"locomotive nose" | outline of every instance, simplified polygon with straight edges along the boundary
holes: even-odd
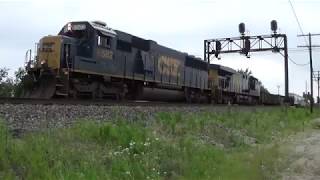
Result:
[[[59,69],[60,65],[60,61],[61,43],[61,37],[59,36],[46,36],[41,39],[39,43],[37,55],[37,66],[40,68],[44,68],[44,67],[52,69]]]

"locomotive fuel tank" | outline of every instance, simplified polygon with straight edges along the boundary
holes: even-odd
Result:
[[[183,91],[175,90],[163,89],[159,88],[143,87],[142,90],[141,94],[139,97],[139,99],[143,100],[158,101],[183,101],[185,100],[185,96]]]

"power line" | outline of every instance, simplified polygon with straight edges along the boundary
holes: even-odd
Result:
[[[298,63],[293,60],[289,55],[288,58],[293,64],[294,64],[298,66],[305,66],[310,64],[310,62],[303,64]],[[285,57],[283,53],[282,52],[278,52],[284,57]]]
[[[293,64],[294,64],[298,66],[306,66],[310,64],[310,62],[303,64],[296,63],[290,56],[289,59]]]
[[[310,49],[306,48],[302,49],[303,48],[288,48],[288,51],[307,51]],[[313,50],[320,50],[320,48],[318,47],[314,47]]]
[[[302,27],[300,23],[297,15],[293,5],[291,1],[292,0],[288,0],[288,1],[290,5],[296,20],[298,25],[302,35],[303,34],[304,34]],[[308,42],[305,36],[304,39],[306,43],[307,45],[308,43]]]
[[[310,51],[306,49],[304,50],[301,49],[301,50],[296,49],[298,50],[289,50],[290,53],[306,53]],[[320,51],[320,50],[313,50],[313,52],[319,53]]]

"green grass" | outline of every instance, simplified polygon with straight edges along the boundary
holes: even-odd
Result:
[[[281,164],[277,161],[281,156],[277,141],[283,137],[302,130],[309,125],[310,120],[318,116],[319,112],[310,115],[306,109],[275,109],[271,111],[215,113],[211,112],[193,113],[157,113],[155,119],[146,124],[143,115],[140,120],[130,123],[124,120],[118,120],[111,123],[97,124],[87,120],[75,125],[71,128],[51,130],[47,132],[32,133],[20,138],[12,138],[4,125],[0,123],[0,179],[112,179],[231,179],[272,179],[277,178],[277,171],[281,168]]]

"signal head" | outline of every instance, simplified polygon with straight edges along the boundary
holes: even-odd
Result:
[[[245,23],[240,23],[239,26],[239,33],[244,36],[245,34]]]
[[[276,34],[278,29],[277,21],[276,20],[272,20],[271,23],[271,30],[272,30],[274,34]]]

